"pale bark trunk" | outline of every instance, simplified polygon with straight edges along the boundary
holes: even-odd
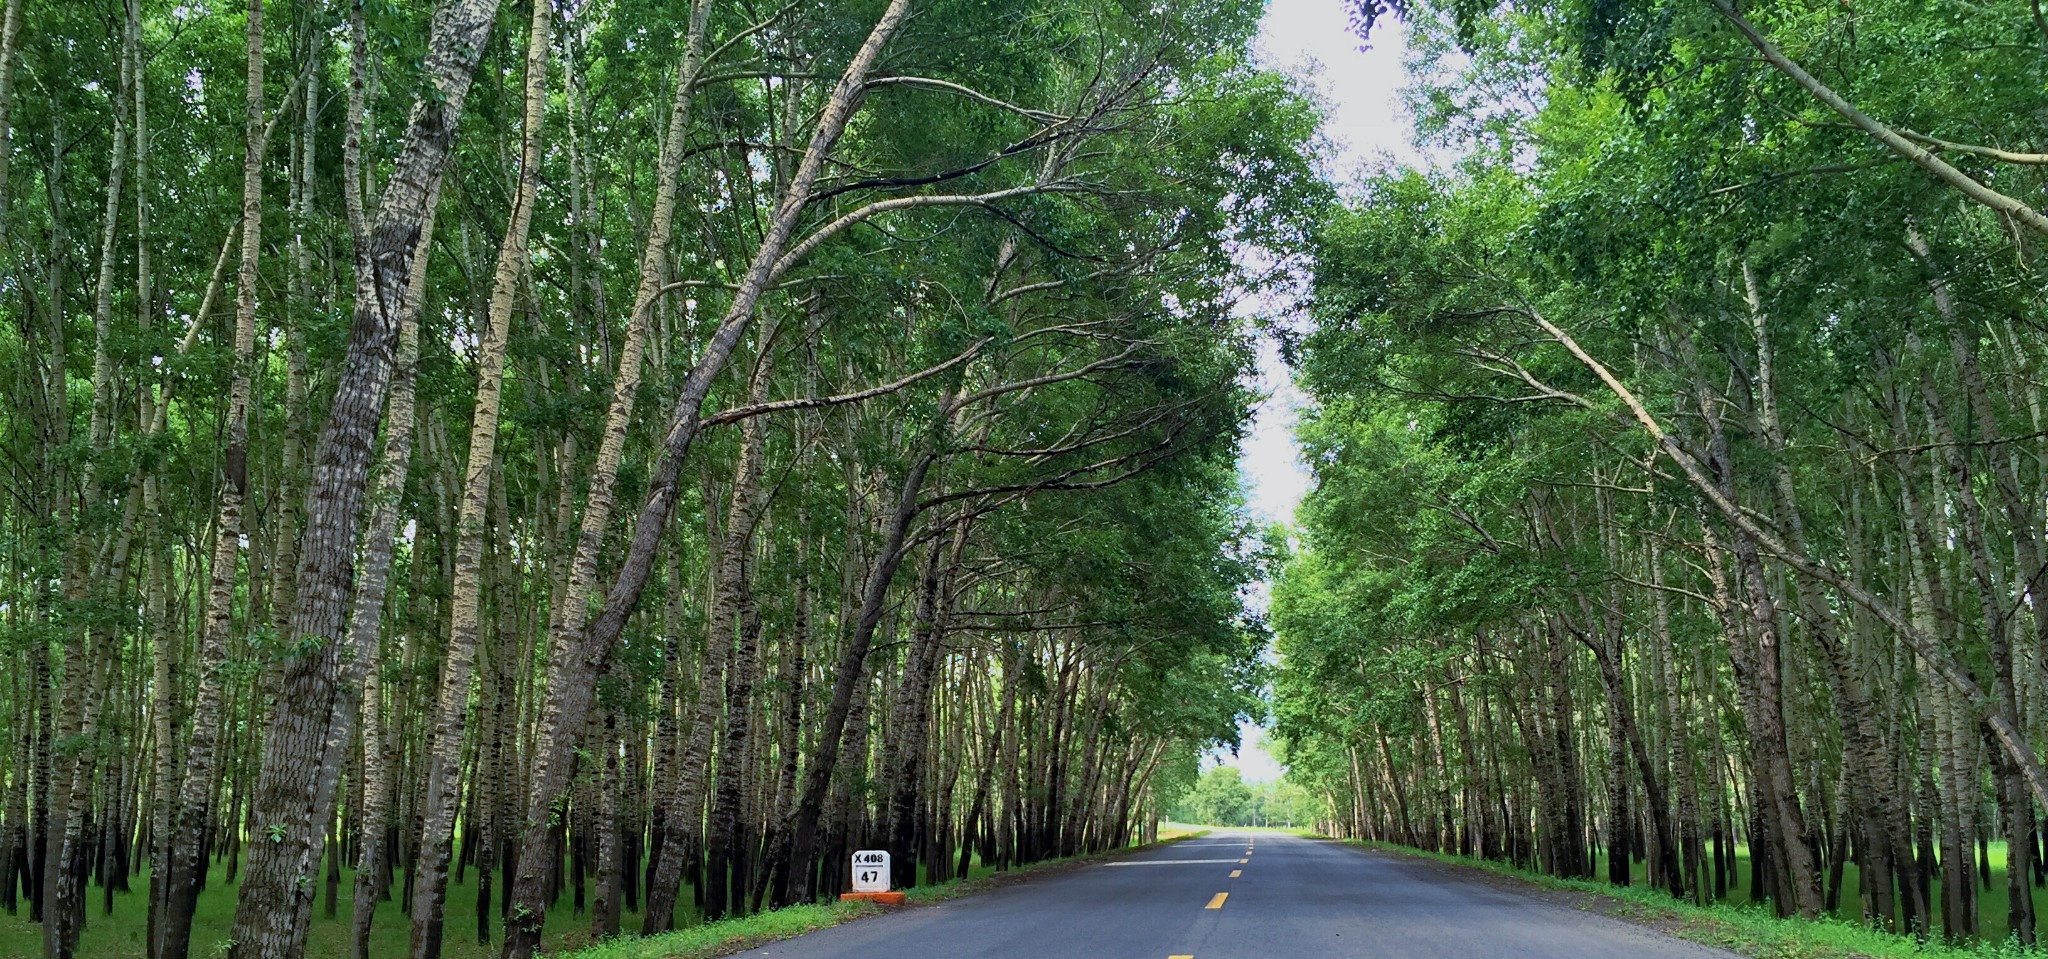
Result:
[[[10,249],[11,232],[9,179],[12,142],[11,113],[14,78],[14,65],[21,25],[22,0],[7,0],[4,13],[4,19],[0,19],[0,256]]]
[[[407,481],[416,426],[416,382],[418,362],[418,308],[424,294],[427,249],[434,216],[430,201],[405,300],[392,385],[385,412],[387,427],[370,521],[364,538],[363,564],[350,615],[349,641],[356,654],[351,668],[362,724],[361,734],[364,802],[353,896],[351,947],[354,959],[367,959],[375,908],[394,864],[385,861],[387,833],[392,829],[392,756],[384,713],[382,627],[402,497]]]
[[[205,841],[221,767],[220,729],[227,689],[224,675],[244,533],[242,515],[248,499],[248,425],[256,320],[257,259],[260,251],[262,192],[261,164],[264,148],[261,0],[250,0],[248,8],[247,71],[244,172],[231,381],[225,425],[222,474],[214,522],[216,540],[211,558],[210,581],[197,658],[198,691],[191,717],[172,837],[168,840],[167,882],[162,894],[164,915],[151,950],[154,959],[187,959],[196,900],[206,871]]]
[[[617,370],[570,568],[567,592],[554,611],[550,634],[557,647],[584,628],[597,587],[598,565],[616,496],[616,478],[643,373],[643,359],[655,304],[660,294],[674,227],[674,213],[681,189],[680,174],[695,89],[704,68],[703,50],[708,26],[709,0],[695,0],[659,163],[656,198],[642,252],[636,295],[619,355]]]
[[[597,565],[615,496],[615,481],[642,374],[642,357],[654,305],[661,289],[680,189],[680,171],[695,89],[703,70],[710,1],[694,0],[657,173],[655,202],[640,260],[640,273],[585,507],[560,598],[554,603],[550,634],[549,689],[539,718],[542,728],[529,794],[517,873],[507,877],[516,903],[506,942],[507,959],[523,959],[537,948],[545,907],[541,904],[548,868],[535,843],[542,837],[568,775],[566,750],[550,750],[547,740],[580,726],[580,709],[564,703],[562,685],[595,682],[596,666],[581,662],[571,639],[584,628],[597,578]],[[668,928],[675,883],[658,874],[642,930],[649,933]],[[590,672],[587,678],[571,678],[579,670]],[[572,159],[572,178],[581,171]],[[692,817],[698,814],[684,811],[671,814]]]
[[[114,412],[114,370],[110,347],[115,246],[127,159],[130,85],[133,81],[136,10],[131,6],[122,30],[120,80],[114,91],[113,149],[106,185],[92,317],[95,334],[89,443],[91,452],[83,459],[75,507],[71,511],[70,545],[63,563],[64,595],[67,605],[80,606],[94,590],[114,592],[122,589],[121,574],[90,569],[88,511],[99,499],[98,465],[111,444]],[[44,872],[44,954],[51,959],[72,959],[85,921],[84,886],[90,872],[90,853],[84,847],[99,749],[93,744],[58,757]],[[107,639],[102,627],[67,628],[57,719],[59,742],[84,742],[95,737],[104,694],[100,687]]]
[[[361,658],[346,640],[345,623],[354,582],[354,555],[371,451],[389,393],[394,346],[405,320],[405,300],[426,220],[454,139],[456,122],[497,13],[496,0],[451,0],[436,11],[423,71],[436,90],[416,105],[365,247],[358,247],[355,317],[334,400],[315,449],[289,642],[305,651],[285,664],[265,739],[264,759],[250,810],[266,833],[252,846],[234,923],[232,959],[296,959],[303,954],[313,900],[312,889],[297,880],[314,872],[343,751],[353,730],[353,690],[344,690],[348,664]]]
[[[153,751],[146,850],[154,880],[165,880],[170,824],[178,772],[176,708],[178,699],[175,666],[179,644],[175,626],[170,622],[166,606],[172,578],[162,550],[154,547],[161,522],[156,505],[159,494],[158,479],[138,465],[134,471],[143,496],[141,541],[149,551],[144,570],[144,615],[150,629],[152,699],[148,707]],[[151,247],[148,167],[150,142],[147,122],[145,72],[137,68],[132,81],[134,104],[136,239],[136,320],[138,332],[148,335],[156,315]],[[154,391],[146,384],[139,391],[138,425],[148,437],[160,433]],[[153,881],[144,938],[146,950],[158,941],[155,930],[162,917],[162,892],[170,883]],[[129,0],[131,30],[139,32],[140,0]],[[167,408],[171,391],[166,380],[163,402]],[[139,42],[130,55],[140,62]],[[0,161],[0,182],[5,178],[4,161]]]
[[[292,222],[290,252],[291,285],[298,309],[281,311],[288,319],[281,326],[286,365],[285,410],[298,411],[307,408],[308,362],[303,333],[289,317],[312,308],[310,252],[304,242],[311,223],[314,170],[314,142],[317,135],[318,71],[307,71],[304,94],[303,125],[297,149],[287,146]],[[269,590],[274,627],[279,635],[286,635],[296,592],[294,580],[298,555],[299,499],[303,488],[305,416],[286,416],[281,440],[282,450],[271,508],[275,547],[267,562],[271,576]]]
[[[546,100],[552,9],[548,3],[534,1],[527,48],[520,172],[506,231],[497,254],[487,322],[476,356],[478,371],[474,410],[456,521],[451,620],[427,762],[421,853],[415,869],[410,956],[414,959],[437,959],[441,950],[449,861],[454,841],[461,750],[482,623],[484,544],[497,438],[506,347],[520,281],[528,261],[527,239],[537,195]]]

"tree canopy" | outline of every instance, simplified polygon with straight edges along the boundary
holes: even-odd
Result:
[[[7,0],[0,63],[0,487],[0,657],[0,904],[36,923],[48,957],[526,955],[836,894],[852,848],[892,848],[900,887],[1150,838],[1164,806],[1153,776],[1235,735],[1257,706],[1263,633],[1240,599],[1262,570],[1234,467],[1254,338],[1248,302],[1305,255],[1331,190],[1316,168],[1317,107],[1288,80],[1250,62],[1258,4],[887,0],[757,5],[721,2],[162,3]]]
[[[2040,852],[2048,608],[2036,591],[2044,567],[2039,360],[2041,337],[2039,74],[2048,59],[2048,29],[2018,5],[1711,3],[1401,5],[1416,41],[1413,105],[1433,166],[1380,169],[1318,227],[1311,314],[1288,345],[1313,404],[1299,437],[1316,482],[1275,594],[1277,724],[1295,776],[1334,799],[1334,829],[1519,862],[1560,875],[1646,882],[1696,899],[1770,900],[1781,914],[1834,913],[1924,936],[2034,939]],[[2005,893],[1992,901],[1989,837],[2004,839]]]

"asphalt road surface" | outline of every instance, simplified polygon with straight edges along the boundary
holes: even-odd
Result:
[[[741,954],[782,959],[1335,959],[1346,956],[1433,959],[1731,959],[1732,954],[1659,934],[1646,928],[1499,889],[1425,864],[1337,843],[1270,833],[1215,833],[1126,857],[950,901],[837,926]]]

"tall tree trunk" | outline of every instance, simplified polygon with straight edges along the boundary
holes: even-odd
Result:
[[[206,832],[212,817],[212,799],[218,787],[222,751],[219,739],[227,690],[228,647],[244,532],[243,512],[248,500],[248,426],[256,320],[257,262],[261,245],[262,161],[264,151],[262,19],[262,0],[249,0],[247,22],[245,147],[239,264],[236,287],[236,322],[232,348],[232,375],[224,433],[222,472],[214,520],[215,536],[209,588],[196,665],[198,692],[190,718],[183,774],[171,838],[164,844],[169,858],[159,869],[168,872],[160,894],[163,916],[150,951],[154,959],[187,959],[196,900],[206,874]]]
[[[430,200],[405,298],[391,391],[385,407],[386,435],[378,471],[378,485],[364,542],[361,576],[350,613],[349,641],[357,653],[351,670],[362,722],[361,732],[363,809],[352,897],[351,952],[354,959],[367,959],[376,904],[385,894],[393,865],[387,861],[388,836],[400,822],[392,816],[394,752],[385,716],[382,629],[402,497],[407,483],[416,425],[416,389],[419,349],[418,314],[425,287],[428,246],[431,237],[434,205]],[[414,558],[414,573],[422,572],[424,560]]]
[[[399,149],[366,247],[358,247],[355,317],[334,400],[316,445],[289,642],[305,651],[285,664],[265,739],[264,759],[250,810],[266,833],[252,846],[248,872],[241,885],[234,925],[232,959],[296,959],[303,953],[313,896],[296,881],[314,868],[343,753],[354,724],[352,691],[344,694],[345,664],[360,657],[345,641],[345,622],[352,590],[359,517],[374,438],[383,415],[414,256],[454,138],[456,121],[496,16],[497,0],[450,0],[436,11],[424,65],[434,95],[420,99]]]
[[[904,556],[904,540],[917,511],[918,499],[935,456],[929,452],[915,461],[902,482],[878,558],[864,588],[862,607],[852,635],[846,643],[821,728],[817,752],[812,758],[793,824],[792,864],[796,881],[791,884],[790,902],[809,901],[812,892],[809,880],[816,843],[814,836],[827,792],[832,784],[834,770],[856,688],[865,681],[867,656],[885,608],[887,589]]]
[[[6,0],[4,15],[0,15],[0,256],[11,256],[11,195],[9,190],[12,143],[11,113],[14,81],[14,62],[18,46],[22,16],[22,0]]]
[[[764,426],[758,417],[744,421],[742,443],[733,478],[728,516],[717,560],[719,575],[713,604],[707,650],[730,647],[732,661],[726,677],[724,738],[719,757],[706,852],[705,919],[722,919],[731,908],[744,906],[747,841],[742,834],[741,792],[750,771],[745,757],[753,735],[754,687],[759,666],[761,622],[752,593],[754,536],[770,500],[765,482]],[[762,350],[751,379],[749,403],[758,403],[765,399],[771,368],[772,333],[761,336]]]
[[[410,959],[437,959],[441,951],[449,865],[457,815],[460,760],[482,621],[484,546],[496,449],[506,347],[520,280],[529,261],[528,236],[537,195],[546,100],[552,9],[550,4],[534,0],[525,61],[524,111],[518,184],[496,260],[486,326],[476,354],[477,388],[456,522],[451,619],[427,761],[422,842],[412,897]]]
[[[903,680],[897,688],[889,742],[885,744],[883,763],[888,846],[892,853],[892,886],[898,889],[917,886],[918,855],[915,842],[923,757],[928,737],[926,720],[929,715],[932,683],[940,660],[940,648],[944,638],[941,607],[947,563],[945,547],[935,540],[929,547],[928,556],[919,581],[918,600]],[[955,548],[964,536],[964,524],[955,529]]]

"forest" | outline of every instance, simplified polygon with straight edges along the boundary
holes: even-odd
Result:
[[[2039,3],[1685,1],[1550,5],[1425,4],[1402,9],[1413,35],[1411,106],[1430,162],[1376,166],[1318,228],[1307,319],[1291,325],[1286,344],[1310,401],[1298,434],[1315,483],[1301,510],[1270,610],[1281,664],[1272,689],[1290,778],[1328,798],[1330,831],[1616,884],[1644,884],[1696,902],[1766,903],[1781,916],[1831,916],[1931,939],[2037,942],[2044,902],[2048,724],[2048,556],[2043,364],[2047,359],[2043,127],[2048,25]]]
[[[1242,600],[1268,555],[1242,504],[1235,463],[1256,339],[1247,302],[1297,273],[1333,191],[1318,169],[1316,104],[1247,55],[1261,6],[1224,0],[1149,6],[1105,0],[440,0],[436,3],[4,0],[0,77],[0,926],[0,954],[64,959],[529,956],[837,895],[853,848],[891,848],[898,888],[1153,839],[1171,776],[1259,712],[1265,634]]]
[[[2048,898],[2048,387],[2048,215],[2048,20],[2037,0],[1346,0],[1357,45],[1401,24],[1414,150],[1339,170],[1315,82],[1260,58],[1258,0],[435,0],[0,0],[0,910],[0,955],[62,959],[522,959],[835,897],[854,849],[890,849],[893,885],[907,889],[1152,842],[1166,818],[1286,825],[1926,938],[2033,945]],[[1295,438],[1313,485],[1290,526],[1254,520],[1240,459],[1273,343],[1306,397]],[[1205,763],[1263,719],[1288,774],[1257,788]]]

